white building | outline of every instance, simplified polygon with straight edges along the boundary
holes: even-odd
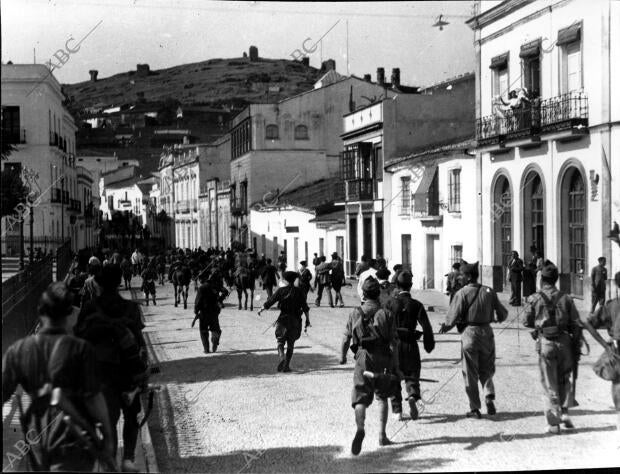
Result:
[[[434,147],[424,151],[410,154],[387,165],[385,179],[391,180],[391,194],[385,200],[391,204],[387,208],[391,229],[387,257],[392,264],[400,263],[413,273],[413,288],[445,290],[445,275],[450,269],[452,264],[463,260],[476,261],[478,242],[475,228],[464,230],[467,223],[476,222],[476,173],[473,149],[474,141],[468,140],[452,144]]]
[[[585,0],[532,2],[511,0],[488,7],[484,1],[480,13],[468,22],[474,30],[477,59],[476,103],[478,154],[478,231],[480,242],[478,257],[482,264],[483,281],[499,290],[505,285],[506,263],[511,250],[517,250],[527,262],[531,257],[530,247],[534,245],[543,251],[544,256],[557,264],[560,272],[560,289],[580,298],[590,298],[590,272],[600,256],[607,257],[609,276],[620,269],[620,250],[606,237],[614,221],[620,221],[620,94],[615,85],[620,84],[620,2],[605,0],[593,2]],[[508,107],[498,104],[498,95],[506,99],[509,92],[518,88],[527,88],[528,101],[515,101]]]
[[[24,233],[28,238],[30,231],[30,212],[33,212],[33,228],[34,246],[50,250],[58,246],[64,239],[71,238],[73,250],[77,250],[80,228],[76,225],[77,217],[83,213],[79,192],[75,159],[75,144],[76,126],[71,115],[63,105],[64,97],[59,83],[45,65],[29,64],[2,64],[1,69],[2,141],[14,144],[16,149],[1,166],[14,168],[33,189],[34,202],[23,215],[25,224]],[[19,228],[11,218],[3,218],[3,253],[14,253],[19,251],[18,240]]]

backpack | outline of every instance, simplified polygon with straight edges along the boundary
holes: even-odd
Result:
[[[326,266],[326,268],[321,270],[319,273],[319,283],[323,284],[324,285],[329,284],[331,280],[330,273],[330,268]]]

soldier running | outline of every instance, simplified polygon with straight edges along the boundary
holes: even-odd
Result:
[[[202,283],[197,292],[194,311],[195,317],[192,323],[193,328],[197,318],[199,321],[199,329],[204,353],[210,353],[209,340],[209,330],[211,334],[212,352],[216,352],[222,332],[219,323],[219,317],[223,293],[226,292],[221,285],[217,271],[213,271],[207,278],[206,272],[202,272],[199,276]]]
[[[343,337],[341,349],[341,364],[346,363],[346,354],[350,346],[355,355],[355,367],[353,379],[352,406],[354,408],[357,430],[352,443],[351,451],[355,456],[360,453],[363,440],[365,436],[365,420],[367,407],[371,405],[374,393],[380,405],[380,429],[379,444],[383,446],[392,444],[386,434],[386,429],[388,409],[387,399],[393,392],[392,383],[389,377],[369,378],[364,376],[365,371],[382,374],[393,370],[394,374],[400,378],[405,377],[399,369],[398,350],[398,338],[394,321],[391,313],[381,308],[378,300],[381,289],[377,280],[369,277],[363,284],[362,289],[365,300],[361,307],[357,308],[350,314]]]
[[[548,433],[560,434],[560,423],[569,429],[574,427],[568,415],[568,408],[564,406],[570,390],[570,377],[573,367],[572,338],[576,336],[581,337],[580,329],[581,325],[579,314],[571,297],[559,291],[555,286],[558,279],[558,268],[548,260],[543,267],[541,277],[543,289],[528,298],[522,321],[524,326],[535,329],[536,349],[539,356],[539,365],[542,383],[545,394],[545,412]]]
[[[422,335],[425,352],[429,353],[433,351],[435,343],[432,327],[423,304],[417,300],[412,298],[410,292],[412,285],[412,274],[408,271],[401,271],[396,279],[397,293],[387,301],[384,307],[393,315],[400,344],[398,354],[400,368],[404,375],[410,377],[405,384],[410,410],[411,420],[418,419],[418,411],[416,403],[421,397],[419,380],[421,369],[421,359],[417,341]],[[402,419],[402,397],[400,380],[395,383],[395,393],[391,400],[392,406],[392,411],[397,418]],[[418,323],[422,327],[422,332],[417,330]]]
[[[494,404],[495,396],[493,377],[495,370],[495,346],[494,335],[490,323],[495,321],[493,317],[494,311],[498,322],[505,321],[508,314],[507,309],[500,303],[495,291],[488,287],[477,283],[478,275],[478,263],[461,265],[464,287],[456,293],[446,316],[446,322],[442,324],[439,333],[444,334],[456,325],[462,336],[462,356],[463,372],[466,393],[469,399],[470,411],[466,413],[467,417],[481,418],[478,381],[484,389],[487,412],[491,416],[497,412]]]
[[[293,355],[295,341],[300,338],[302,321],[301,318],[302,311],[305,315],[306,319],[305,327],[310,327],[309,314],[309,308],[306,302],[303,291],[299,288],[294,286],[295,281],[299,275],[295,272],[285,271],[283,275],[284,280],[288,283],[287,286],[278,288],[274,294],[265,302],[262,308],[258,312],[259,317],[263,311],[278,303],[281,312],[275,324],[276,326],[275,334],[277,341],[277,348],[280,361],[277,367],[278,372],[290,372],[290,362]],[[286,355],[283,348],[287,344]]]

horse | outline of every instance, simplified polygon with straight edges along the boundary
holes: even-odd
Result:
[[[187,309],[187,301],[192,275],[190,268],[184,263],[182,263],[177,265],[177,266],[172,273],[172,282],[174,287],[175,299],[175,307],[177,307],[180,302],[181,294],[183,297],[183,301],[184,309]]]
[[[236,288],[238,296],[239,304],[238,309],[242,310],[242,291],[245,296],[244,310],[247,310],[248,296],[248,289],[250,292],[250,310],[253,311],[253,306],[255,283],[255,278],[254,269],[242,266],[238,268],[235,273],[234,284]]]

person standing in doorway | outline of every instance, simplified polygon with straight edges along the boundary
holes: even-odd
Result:
[[[598,260],[598,265],[593,268],[591,274],[591,284],[592,304],[590,313],[594,313],[597,305],[604,306],[605,302],[606,290],[607,270],[605,266],[606,264],[606,258],[601,256]]]
[[[523,261],[520,259],[517,251],[513,249],[510,263],[509,261],[508,267],[509,279],[511,287],[511,296],[509,302],[512,306],[521,306],[521,290],[523,275],[522,275],[524,267]]]

